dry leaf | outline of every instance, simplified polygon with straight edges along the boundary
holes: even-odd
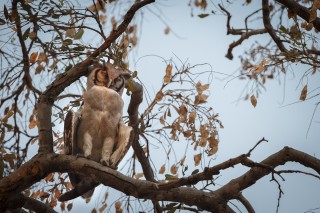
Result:
[[[257,100],[253,94],[250,98],[251,104],[255,107],[256,107],[257,101]]]
[[[168,27],[166,27],[164,31],[164,32],[167,36],[170,32],[170,28]]]
[[[37,63],[38,62],[39,63],[43,62],[47,62],[47,57],[45,53],[43,52],[41,52],[38,57]]]
[[[175,164],[171,166],[170,171],[173,175],[177,174],[178,168]]]
[[[121,208],[121,202],[120,201],[116,201],[115,204],[115,208],[117,209]]]
[[[39,64],[36,69],[35,72],[35,74],[39,74],[43,69],[44,67],[40,64]]]
[[[29,128],[32,129],[35,127],[36,127],[37,123],[36,118],[35,120],[34,115],[31,115],[29,121]]]
[[[72,202],[71,204],[70,202],[67,206],[68,211],[72,211],[71,210],[73,206]]]
[[[305,85],[301,92],[300,97],[300,99],[301,101],[305,101],[307,96],[308,88],[307,90],[307,85]]]
[[[99,208],[99,212],[101,213],[104,212],[105,208],[106,210],[107,204],[105,203]]]
[[[212,156],[214,154],[218,151],[218,147],[216,146],[217,147],[213,147],[209,150],[206,150],[206,152],[208,156]]]
[[[170,83],[171,82],[172,70],[172,65],[170,64],[168,64],[166,68],[166,74],[164,78],[164,82],[166,83]]]
[[[156,99],[157,101],[161,101],[164,96],[163,92],[162,91],[161,89],[159,92],[158,90],[158,93],[156,95]]]
[[[200,163],[202,156],[202,154],[200,153],[196,155],[194,155],[194,160],[195,166],[198,166]]]
[[[38,55],[38,52],[33,52],[30,56],[29,60],[31,64],[32,63],[35,63]]]
[[[193,111],[189,113],[189,118],[188,122],[190,123],[194,123],[195,121],[196,116],[196,112]]]
[[[159,174],[164,174],[165,170],[166,169],[165,164],[163,164],[160,169],[159,172]]]

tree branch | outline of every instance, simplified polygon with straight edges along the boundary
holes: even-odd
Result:
[[[286,53],[288,52],[287,50],[280,39],[276,34],[275,31],[272,26],[270,20],[270,13],[269,4],[269,0],[262,0],[262,7],[263,21],[265,28],[269,34],[280,50],[281,51]]]
[[[309,9],[297,3],[297,1],[289,0],[275,0],[279,3],[280,3],[296,14],[300,17],[304,19],[305,21],[309,22],[310,18],[310,13]],[[319,31],[320,31],[320,18],[317,17],[313,22],[312,21],[314,27]]]

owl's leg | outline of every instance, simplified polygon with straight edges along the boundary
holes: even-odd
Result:
[[[118,161],[122,159],[128,149],[127,148],[129,141],[130,135],[132,128],[133,127],[128,126],[123,123],[123,121],[120,121],[118,128],[118,139],[116,149],[112,154],[111,159],[112,166],[116,166],[118,163]]]
[[[90,132],[85,132],[84,137],[83,151],[84,157],[89,158],[91,157],[92,145],[92,136],[88,133]]]
[[[115,140],[111,137],[106,137],[104,140],[102,150],[102,157],[100,161],[101,163],[102,164],[106,166],[110,166],[111,164],[110,160],[110,156],[111,156]]]

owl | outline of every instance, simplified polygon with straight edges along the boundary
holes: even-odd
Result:
[[[64,134],[65,142],[65,154],[69,154],[78,156],[82,156],[100,163],[111,168],[116,169],[118,164],[130,147],[129,141],[132,128],[124,124],[122,119],[124,103],[121,96],[125,86],[126,78],[130,77],[129,73],[114,67],[111,63],[107,63],[105,66],[92,69],[87,78],[87,90],[83,95],[83,104],[77,112],[68,111],[65,121],[65,130]],[[69,173],[69,177],[75,191],[82,192],[87,190],[79,189],[79,186],[85,185],[90,189],[98,184],[89,181],[86,177],[73,173]],[[85,197],[90,197],[94,191],[90,191]],[[67,200],[63,196],[58,200]],[[86,181],[90,183],[85,184]]]

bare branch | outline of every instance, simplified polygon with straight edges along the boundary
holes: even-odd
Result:
[[[265,28],[271,37],[277,45],[279,49],[283,52],[287,53],[288,52],[287,50],[280,39],[276,34],[275,31],[272,26],[270,20],[270,13],[269,4],[269,0],[262,0],[262,5],[263,21]]]

